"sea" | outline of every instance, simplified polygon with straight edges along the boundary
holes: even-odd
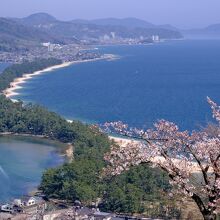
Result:
[[[89,123],[101,124],[107,121],[122,121],[134,127],[143,128],[149,128],[159,119],[164,119],[174,122],[183,130],[187,129],[190,130],[199,129],[212,120],[212,116],[209,105],[207,103],[207,95],[220,105],[220,40],[180,40],[176,41],[167,41],[150,45],[112,46],[98,47],[99,52],[107,54],[113,54],[118,56],[118,59],[110,60],[104,60],[92,62],[76,64],[49,72],[35,77],[26,82],[21,89],[17,90],[20,94],[11,98],[36,103],[45,106],[50,110],[58,113],[67,119],[74,119]]]
[[[46,169],[59,166],[64,162],[65,158],[62,156],[60,151],[61,149],[59,144],[54,142],[43,140],[37,138],[19,137],[13,137],[0,137],[0,203],[4,203],[12,201],[15,198],[19,198],[31,192],[36,190],[40,182],[42,174]]]
[[[0,62],[0,75],[4,70],[5,69],[12,64],[8,63],[6,63]]]

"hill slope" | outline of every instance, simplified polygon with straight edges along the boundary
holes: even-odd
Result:
[[[43,42],[48,42],[64,44],[75,43],[79,43],[83,40],[89,40],[89,42],[99,43],[106,35],[111,39],[113,31],[117,39],[133,39],[148,38],[154,35],[159,35],[160,38],[167,39],[181,38],[182,36],[178,31],[167,26],[157,26],[142,20],[134,18],[116,19],[112,18],[108,19],[101,19],[90,21],[83,20],[67,21],[60,21],[48,14],[44,13],[37,13],[24,18],[0,18],[0,50],[5,51],[13,51],[30,49],[31,46],[36,46]]]
[[[35,28],[26,26],[11,19],[1,18],[0,19],[0,48],[5,51],[9,50],[10,51],[14,49],[24,48],[27,46],[35,45],[40,43],[41,42],[50,41],[55,42],[59,40],[54,37],[53,37],[47,33]]]
[[[43,13],[39,13],[27,17],[20,20],[21,24],[32,26],[44,31],[48,33],[53,36],[58,36],[61,38],[65,38],[69,39],[75,38],[82,39],[93,38],[98,39],[105,34],[110,35],[113,31],[118,37],[127,38],[139,37],[142,36],[147,37],[157,33],[162,38],[166,38],[170,39],[175,38],[182,38],[181,34],[176,30],[172,30],[169,28],[157,26],[142,20],[134,18],[117,19],[115,18],[102,19],[92,20],[80,20],[80,19],[67,22],[57,20],[57,19],[47,14]]]
[[[42,24],[42,25],[49,24],[55,22],[56,22],[56,18],[46,13],[35,13],[37,14],[33,14],[27,17],[21,19],[22,23],[28,25],[32,26]]]
[[[82,23],[93,24],[105,26],[121,26],[129,28],[153,28],[157,27],[155,25],[150,23],[143,20],[142,20],[135,18],[126,18],[122,19],[114,18],[105,18],[107,19],[103,19],[87,20],[81,20]],[[73,20],[72,22],[77,22],[77,20]]]
[[[211,25],[201,29],[195,29],[187,30],[183,31],[183,33],[186,37],[193,38],[205,38],[216,39],[220,39],[220,24],[214,24],[212,25]]]

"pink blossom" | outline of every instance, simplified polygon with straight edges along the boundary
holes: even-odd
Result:
[[[113,145],[110,152],[104,157],[109,163],[109,165],[105,171],[113,175],[118,175],[132,166],[136,166],[142,163],[150,163],[155,167],[159,167],[168,173],[170,179],[170,183],[179,192],[194,199],[202,213],[208,211],[215,213],[216,209],[216,201],[220,200],[220,117],[220,107],[209,98],[207,98],[213,113],[213,117],[218,123],[217,136],[211,136],[207,131],[199,132],[195,131],[191,133],[187,131],[180,131],[177,125],[171,122],[165,120],[161,120],[155,123],[153,129],[146,130],[134,128],[130,128],[121,122],[111,122],[104,125],[105,129],[109,131],[114,131],[123,135],[138,138],[140,141],[131,141],[125,146],[121,146]],[[195,172],[201,172],[203,179],[200,183],[192,181]],[[203,201],[204,196],[206,199],[207,203]]]

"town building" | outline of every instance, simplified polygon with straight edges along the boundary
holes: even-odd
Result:
[[[160,41],[160,37],[157,35],[153,35],[152,37],[152,41],[155,42],[159,42]]]
[[[47,205],[45,201],[42,198],[38,197],[24,197],[20,199],[16,199],[10,204],[5,204],[1,206],[1,212],[12,214],[16,214],[21,213],[19,214],[36,215],[43,215],[47,207]]]

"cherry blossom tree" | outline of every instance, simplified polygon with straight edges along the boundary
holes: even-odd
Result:
[[[122,146],[113,145],[110,152],[105,157],[109,164],[105,171],[106,172],[112,175],[118,175],[127,170],[132,166],[137,166],[143,163],[149,163],[153,166],[158,167],[165,171],[168,175],[173,186],[173,193],[181,193],[185,198],[189,197],[193,199],[197,205],[205,220],[215,220],[217,213],[217,206],[220,201],[220,128],[220,107],[209,98],[207,98],[212,110],[213,118],[218,122],[215,131],[215,135],[211,134],[214,132],[208,132],[209,128],[203,131],[195,131],[191,132],[179,130],[178,126],[171,122],[161,120],[154,124],[154,128],[145,131],[137,128],[131,128],[121,122],[116,122],[106,123],[104,126],[105,130],[109,132],[116,132],[119,134],[132,138],[133,140]],[[201,175],[201,179],[197,177]]]

